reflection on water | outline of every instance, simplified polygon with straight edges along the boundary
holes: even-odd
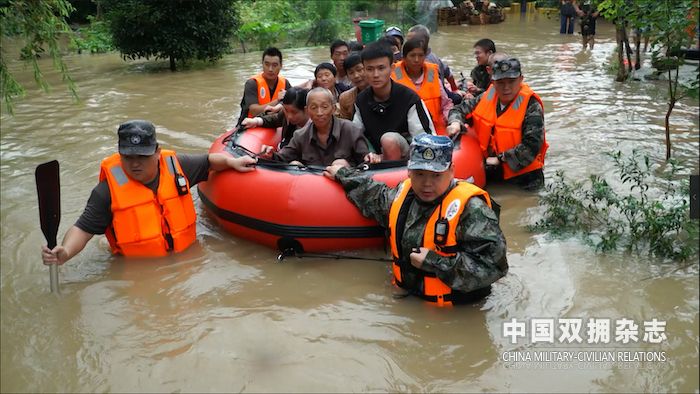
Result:
[[[229,55],[216,66],[171,73],[144,62],[123,63],[116,54],[70,56],[66,59],[82,100],[74,105],[55,74],[48,74],[55,91],[45,95],[33,90],[16,105],[14,118],[2,114],[1,161],[2,391],[618,391],[698,391],[698,265],[683,268],[621,253],[601,256],[576,240],[559,241],[528,233],[523,227],[537,211],[537,196],[498,186],[489,190],[502,206],[502,226],[508,239],[510,271],[482,304],[441,310],[414,298],[396,299],[386,264],[368,261],[311,259],[276,260],[276,252],[222,233],[197,202],[199,244],[180,256],[140,263],[111,257],[106,242],[93,240],[78,258],[61,268],[62,296],[48,294],[48,271],[40,262],[39,245],[44,241],[39,228],[32,171],[38,163],[57,158],[61,164],[63,214],[60,235],[77,219],[98,176],[98,161],[116,149],[115,126],[128,119],[143,118],[155,122],[162,145],[187,153],[204,152],[216,136],[236,123],[244,79],[259,71],[259,53]],[[560,169],[577,178],[611,171],[604,151],[641,149],[657,161],[664,157],[665,86],[636,81],[618,85],[606,70],[614,47],[612,26],[601,22],[595,51],[581,51],[577,36],[558,35],[558,21],[540,16],[512,17],[500,25],[443,27],[430,44],[455,71],[467,75],[474,64],[471,45],[483,36],[494,39],[498,49],[522,59],[525,79],[545,101],[549,148],[547,175]],[[504,351],[550,349],[554,344],[512,343],[502,333],[504,321],[543,318],[665,319],[668,340],[659,345],[629,344],[629,350],[666,351],[668,362],[633,368],[603,367],[572,370],[510,368],[500,358]],[[672,115],[674,154],[687,172],[698,173],[698,102],[682,101]],[[295,84],[311,77],[314,65],[327,59],[327,48],[285,50],[284,74]],[[9,65],[26,84],[33,78],[19,63]],[[379,249],[361,253],[382,256]]]

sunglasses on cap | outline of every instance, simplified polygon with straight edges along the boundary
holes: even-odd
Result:
[[[400,28],[396,26],[390,26],[392,27],[388,27],[385,31],[385,33],[397,33],[401,35],[402,35],[402,32]]]
[[[494,63],[493,70],[495,71],[497,70],[501,72],[506,72],[512,70],[520,72],[520,64],[518,60],[514,58],[510,58],[506,60],[497,61]]]

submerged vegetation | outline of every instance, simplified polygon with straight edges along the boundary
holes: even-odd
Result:
[[[541,197],[540,204],[544,209],[544,217],[528,228],[532,231],[546,231],[556,236],[579,235],[599,251],[612,251],[621,248],[634,253],[647,253],[658,257],[681,261],[698,258],[699,222],[689,217],[689,181],[678,177],[678,166],[672,161],[664,168],[651,164],[648,156],[642,156],[636,151],[626,158],[618,151],[607,155],[613,159],[616,173],[623,186],[629,187],[625,192],[616,190],[603,176],[592,175],[585,181],[568,180],[562,171],[557,172],[552,182],[547,185],[547,193]],[[660,180],[662,186],[652,186],[653,182]]]

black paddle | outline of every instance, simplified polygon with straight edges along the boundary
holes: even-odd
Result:
[[[35,174],[39,206],[40,222],[42,231],[46,239],[49,249],[53,249],[57,244],[57,234],[61,217],[60,205],[59,163],[55,160],[41,164],[36,169]],[[50,264],[50,287],[52,293],[59,293],[58,268],[57,264]]]

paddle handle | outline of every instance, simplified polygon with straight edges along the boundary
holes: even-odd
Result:
[[[59,286],[58,269],[58,265],[56,264],[52,264],[48,267],[50,267],[50,287],[51,293],[59,294],[60,292]]]
[[[49,264],[50,274],[50,289],[51,293],[60,294],[58,271],[58,264]],[[52,250],[56,247],[57,243],[56,237],[52,237],[50,236],[47,240],[47,247]]]

